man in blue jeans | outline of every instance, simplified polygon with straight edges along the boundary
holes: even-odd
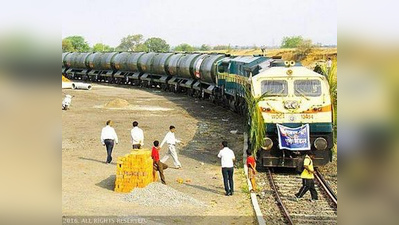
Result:
[[[234,171],[234,164],[235,156],[233,151],[229,148],[228,149],[228,145],[227,141],[223,141],[221,145],[222,145],[222,148],[217,156],[222,159],[221,160],[222,172],[225,190],[226,192],[225,196],[229,196],[233,195],[234,191],[233,175]]]
[[[106,146],[107,153],[107,157],[106,164],[110,164],[112,160],[112,152],[114,145],[114,144],[118,144],[118,138],[116,133],[113,127],[111,127],[112,125],[112,121],[110,120],[109,119],[106,123],[106,127],[103,128],[101,134],[101,142],[103,146]]]

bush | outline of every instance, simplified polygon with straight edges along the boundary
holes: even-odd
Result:
[[[333,126],[335,141],[336,143],[337,129],[337,61],[333,61],[332,65],[329,71],[327,69],[326,65],[322,65],[321,67],[323,71],[324,75],[325,73],[330,87],[330,91],[331,101],[333,108]]]
[[[181,44],[175,47],[174,50],[174,51],[187,52],[191,52],[195,51],[195,48],[188,44],[184,43],[182,44]]]
[[[284,37],[282,41],[281,48],[297,48],[304,40],[302,36],[292,36],[290,37]]]
[[[245,95],[245,99],[247,107],[247,114],[248,136],[250,144],[250,149],[253,154],[251,155],[256,156],[257,151],[263,147],[264,139],[266,132],[265,124],[263,118],[262,113],[259,107],[258,103],[263,100],[267,93],[265,93],[259,97],[254,97],[250,89],[246,87]]]
[[[302,43],[300,43],[295,52],[295,60],[297,61],[301,61],[306,58],[309,53],[311,52],[314,47],[311,40],[309,39],[305,39],[307,40],[303,40]]]

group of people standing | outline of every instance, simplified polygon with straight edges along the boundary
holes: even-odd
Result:
[[[161,143],[157,140],[153,141],[152,154],[151,154],[153,161],[153,172],[154,180],[156,180],[156,171],[159,172],[162,184],[166,184],[166,182],[163,171],[168,168],[168,165],[164,163],[171,157],[176,169],[181,169],[182,167],[176,151],[176,144],[182,142],[176,138],[175,135],[176,128],[172,125],[171,125],[168,132]],[[217,155],[221,160],[222,173],[225,192],[226,197],[234,194],[234,181],[233,177],[234,173],[234,168],[235,154],[228,146],[227,141],[222,141],[221,145],[221,149]],[[318,199],[314,184],[314,171],[312,158],[315,156],[309,150],[309,153],[305,155],[304,164],[304,169],[301,175],[303,185],[295,197],[300,199],[307,191],[311,192],[312,201]],[[107,154],[107,158],[106,163],[111,163],[112,159],[112,152],[114,145],[119,143],[117,135],[112,125],[112,121],[108,120],[101,133],[101,143],[106,146]],[[142,129],[138,127],[138,121],[132,123],[133,127],[131,130],[131,141],[133,150],[141,149],[144,145],[144,133]],[[256,160],[251,154],[251,152],[247,152],[248,155],[246,163],[248,167],[248,176],[252,185],[251,193],[257,190],[255,178],[256,172]],[[165,143],[168,145],[168,151],[161,160],[158,153]]]
[[[165,178],[162,171],[169,167],[165,163],[170,157],[172,158],[174,165],[176,169],[181,169],[182,167],[177,155],[176,148],[176,144],[182,142],[175,138],[175,126],[171,125],[168,132],[161,143],[157,140],[153,141],[152,153],[154,172],[154,179],[155,177],[155,171],[159,171],[162,183],[166,184]],[[112,121],[108,120],[105,127],[102,129],[101,136],[101,143],[106,146],[107,156],[106,162],[107,164],[111,163],[112,159],[112,152],[115,144],[119,143],[118,137],[115,130],[112,126]],[[135,150],[141,149],[144,145],[144,133],[142,129],[138,127],[139,123],[135,120],[132,124],[133,127],[130,132],[131,136],[132,149]],[[159,156],[159,151],[165,143],[168,145],[168,151],[161,160]]]

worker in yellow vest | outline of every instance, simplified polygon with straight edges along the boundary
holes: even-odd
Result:
[[[302,186],[299,191],[295,196],[296,198],[300,198],[309,190],[310,190],[312,201],[318,200],[318,197],[314,182],[314,175],[315,171],[313,165],[314,153],[310,151],[309,152],[309,153],[305,155],[305,157],[303,163],[304,169],[302,173],[301,174],[302,182]]]

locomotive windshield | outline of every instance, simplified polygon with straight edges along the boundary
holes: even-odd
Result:
[[[262,94],[267,93],[267,96],[287,96],[288,92],[288,85],[287,81],[283,80],[265,80],[261,82],[261,90]]]
[[[313,97],[320,96],[321,94],[321,84],[320,80],[295,80],[294,83],[295,96],[309,96]]]

